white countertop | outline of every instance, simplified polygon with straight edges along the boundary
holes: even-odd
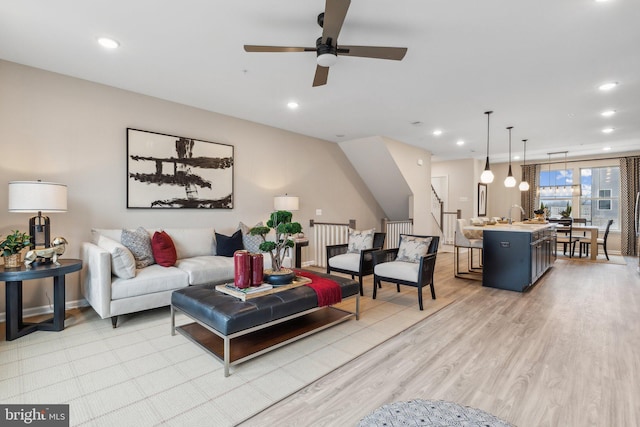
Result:
[[[463,228],[467,231],[500,231],[521,232],[525,232],[530,233],[544,229],[553,227],[557,227],[555,223],[531,223],[515,222],[512,224],[500,224],[480,226],[467,226]]]

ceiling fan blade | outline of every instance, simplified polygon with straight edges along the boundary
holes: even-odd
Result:
[[[327,83],[329,68],[330,67],[323,67],[318,65],[316,68],[316,72],[314,77],[313,86],[314,87],[324,85]]]
[[[247,52],[316,52],[316,48],[306,47],[293,47],[271,46],[244,45],[244,50]]]
[[[337,51],[338,55],[383,59],[394,60],[402,60],[407,52],[407,48],[391,47],[367,46],[350,46],[340,45]]]
[[[346,16],[351,0],[326,0],[323,27],[323,33],[322,37],[323,43],[327,43],[327,39],[331,38],[333,46],[335,46]]]

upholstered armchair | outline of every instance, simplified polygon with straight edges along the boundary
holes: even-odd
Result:
[[[327,261],[327,273],[336,272],[351,275],[351,279],[358,277],[360,288],[360,295],[363,296],[363,277],[369,275],[373,274],[373,259],[372,255],[374,251],[383,249],[386,233],[373,233],[373,247],[368,249],[363,249],[356,252],[349,252],[349,243],[345,244],[331,245],[326,247]]]
[[[373,253],[374,273],[373,299],[376,299],[378,287],[381,287],[381,281],[395,283],[399,293],[401,285],[416,287],[418,292],[419,309],[423,311],[422,287],[430,286],[432,299],[436,299],[434,284],[434,274],[437,252],[439,244],[439,236],[401,235],[399,248],[381,250]]]

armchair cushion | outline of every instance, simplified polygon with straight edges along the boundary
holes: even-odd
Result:
[[[395,261],[399,261],[415,263],[419,263],[421,257],[425,256],[428,252],[432,239],[431,237],[419,237],[406,235],[402,235],[401,238],[397,257]]]
[[[124,279],[129,279],[135,277],[136,269],[136,262],[132,253],[123,245],[116,241],[102,235],[100,235],[97,240],[96,245],[109,252],[111,256],[111,270],[114,276]]]
[[[391,261],[393,262],[385,262],[375,266],[374,271],[377,276],[392,278],[409,282],[418,282],[419,262]]]
[[[353,253],[357,253],[365,249],[373,249],[373,240],[375,229],[365,230],[361,231],[350,229],[349,233],[348,242],[348,252]]]
[[[351,271],[358,272],[360,267],[360,253],[344,253],[346,254],[337,255],[332,257],[328,259],[328,263],[331,268],[346,270]]]
[[[136,261],[136,268],[139,269],[149,266],[155,263],[152,250],[151,242],[151,238],[147,230],[142,227],[139,227],[135,230],[131,230],[123,229],[121,233],[121,243],[131,251]]]

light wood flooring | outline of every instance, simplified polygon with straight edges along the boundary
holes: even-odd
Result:
[[[243,423],[242,426],[354,426],[365,415],[386,403],[418,398],[447,400],[482,409],[518,426],[640,426],[640,354],[640,276],[637,272],[637,259],[627,257],[627,265],[579,262],[559,258],[533,289],[525,293],[483,288],[480,282],[453,278],[452,253],[439,253],[437,262],[436,295],[456,297],[456,302]],[[388,283],[381,292],[395,292]],[[366,283],[365,292],[372,291],[370,278]]]

